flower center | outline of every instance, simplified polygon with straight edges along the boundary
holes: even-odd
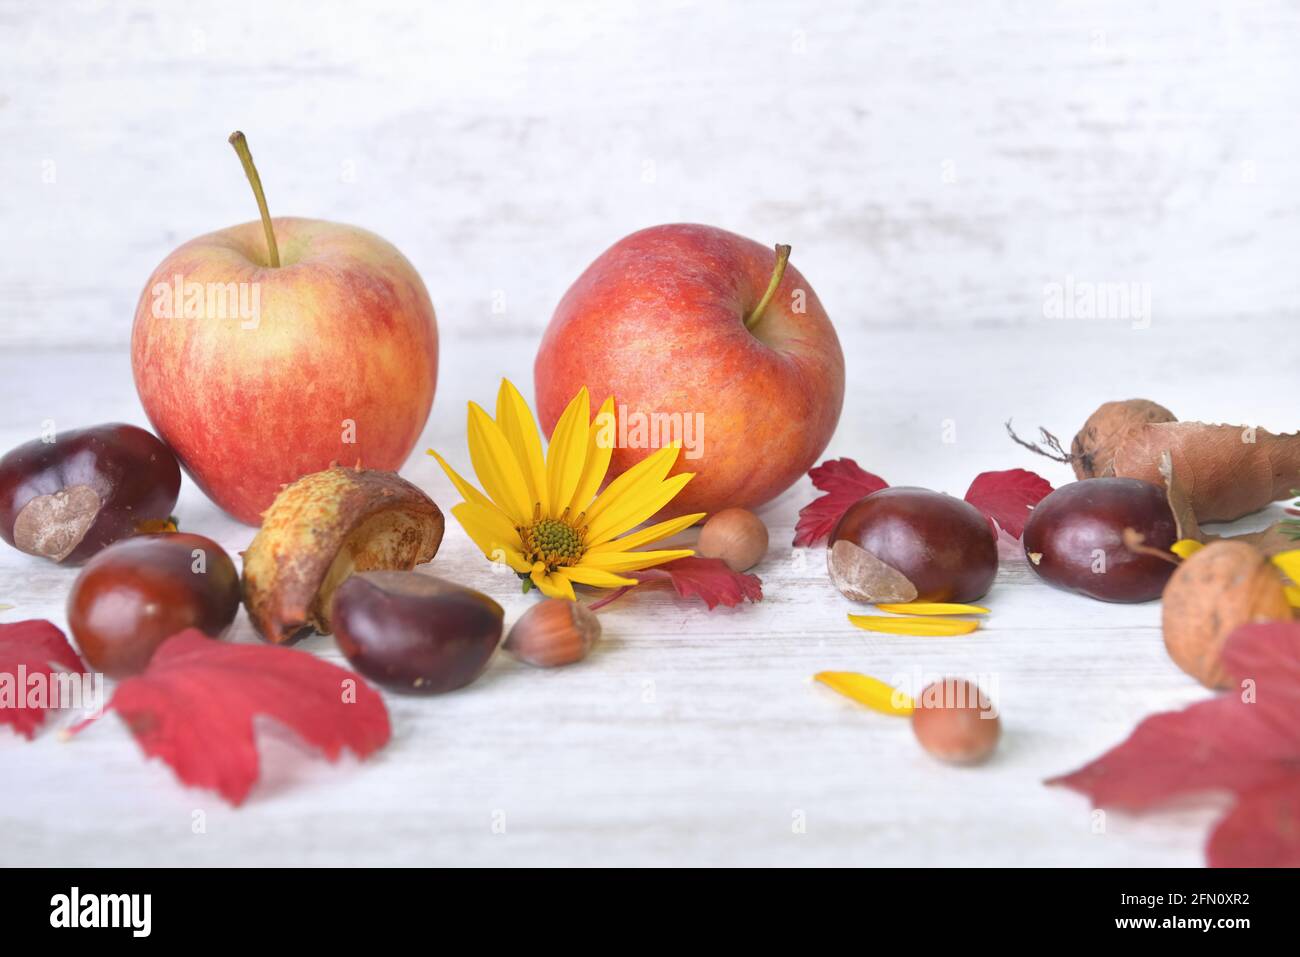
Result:
[[[534,520],[531,525],[521,527],[519,531],[526,557],[531,561],[544,563],[548,569],[576,564],[585,550],[582,531],[563,519],[547,519]]]

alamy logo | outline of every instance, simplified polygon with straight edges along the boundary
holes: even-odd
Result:
[[[51,898],[50,926],[57,928],[130,928],[134,937],[149,937],[151,929],[151,894],[81,894],[78,887],[73,886],[69,894],[58,894]]]
[[[153,317],[163,319],[238,319],[242,330],[256,330],[260,324],[260,284],[256,282],[207,282],[187,281],[182,274],[175,274],[172,283],[158,282],[150,290],[152,298],[151,310]]]
[[[683,448],[683,458],[690,460],[699,459],[704,454],[704,414],[700,412],[645,412],[630,409],[624,404],[619,404],[617,415],[605,412],[598,413],[593,423],[597,430],[596,443],[600,448],[641,449],[657,449],[676,444]]]
[[[1043,314],[1046,319],[1117,320],[1130,320],[1134,329],[1143,330],[1151,326],[1152,289],[1149,283],[1135,282],[1097,282],[1078,280],[1072,275],[1066,275],[1064,283],[1052,282],[1043,286]]]

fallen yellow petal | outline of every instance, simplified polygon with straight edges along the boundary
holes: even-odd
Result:
[[[981,606],[956,603],[926,602],[900,603],[878,604],[877,609],[894,614],[932,616],[978,614],[989,614],[989,609]]]
[[[1294,583],[1300,585],[1300,549],[1294,549],[1276,554],[1272,558],[1273,563]]]
[[[976,620],[949,619],[929,617],[895,617],[849,614],[848,619],[853,625],[864,630],[892,634],[914,636],[954,636],[968,634],[978,629],[979,624]]]
[[[1191,539],[1181,539],[1170,546],[1170,551],[1180,558],[1185,559],[1204,547],[1204,543]]]
[[[914,709],[914,702],[911,697],[876,678],[864,674],[851,672],[820,672],[813,678],[839,693],[876,711],[887,715],[902,716],[910,715]]]
[[[1300,608],[1300,587],[1288,585],[1285,588],[1287,598],[1292,607]],[[5,606],[0,606],[1,609]]]

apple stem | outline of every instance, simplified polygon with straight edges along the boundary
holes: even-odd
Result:
[[[255,166],[244,133],[237,131],[230,135],[229,140],[240,159],[255,196],[264,227],[269,257],[269,265],[273,268],[279,268],[281,264],[275,235],[260,177]]]
[[[752,330],[773,298],[782,280],[791,252],[791,245],[777,244],[775,248],[776,254],[776,261],[768,287],[756,307],[745,317],[744,322],[745,327]]]

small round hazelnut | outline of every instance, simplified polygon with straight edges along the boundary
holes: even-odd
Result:
[[[963,679],[947,678],[926,686],[916,700],[912,718],[912,728],[919,743],[931,755],[946,762],[960,764],[977,764],[985,760],[993,753],[1000,736],[1000,719],[991,699],[976,685]]]
[[[509,653],[522,662],[537,667],[552,667],[572,664],[585,658],[601,635],[601,626],[596,615],[582,603],[561,598],[549,598],[535,605],[523,614],[512,626],[503,647]]]
[[[754,513],[742,508],[728,508],[716,513],[707,519],[701,530],[696,549],[697,554],[702,557],[722,559],[733,571],[744,572],[758,563],[766,554],[769,542],[768,530],[764,524]]]
[[[1244,542],[1219,539],[1201,548],[1180,564],[1164,588],[1162,599],[1162,629],[1167,652],[1177,665],[1208,688],[1223,689],[1233,682],[1221,664],[1220,655],[1226,638],[1241,625],[1253,622],[1292,619],[1292,613],[1280,574],[1260,550]]]

